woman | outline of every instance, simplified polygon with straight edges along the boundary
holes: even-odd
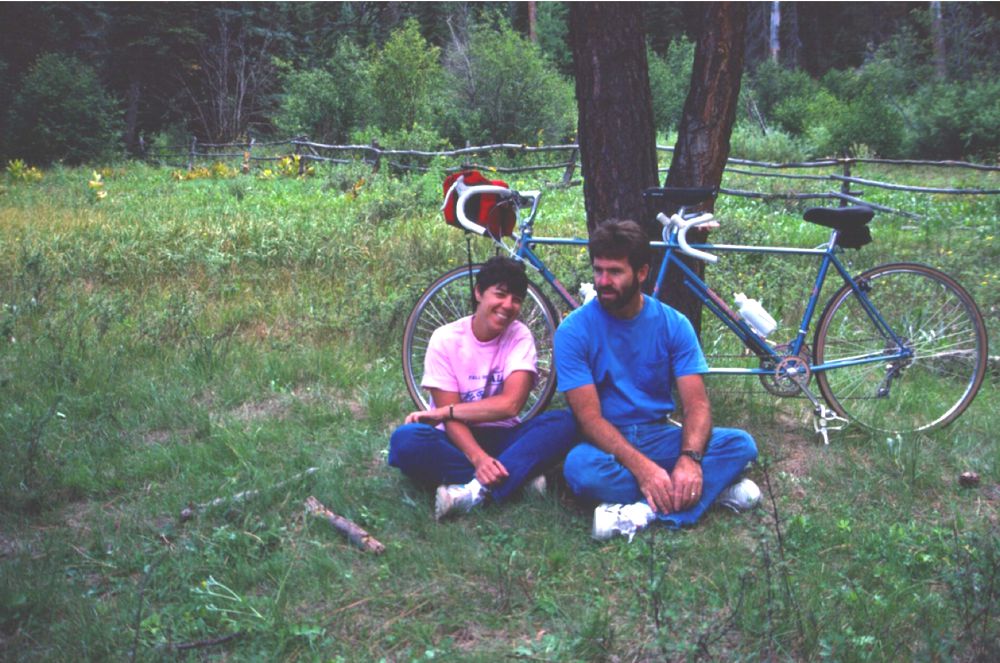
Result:
[[[576,440],[576,422],[568,410],[549,411],[522,423],[517,416],[527,399],[537,374],[535,343],[527,326],[517,320],[528,285],[523,264],[508,257],[493,257],[477,275],[474,291],[477,304],[475,314],[442,326],[432,334],[426,355],[422,386],[431,392],[431,408],[411,413],[391,437],[388,462],[419,483],[437,486],[434,517],[439,520],[451,514],[466,513],[489,498],[498,503],[506,500],[525,483],[561,461]]]

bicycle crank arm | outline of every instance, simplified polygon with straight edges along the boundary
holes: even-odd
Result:
[[[829,446],[829,431],[838,431],[843,429],[849,422],[846,418],[840,416],[831,410],[814,395],[805,383],[796,381],[795,383],[799,388],[805,397],[809,399],[813,406],[813,418],[814,432],[822,437],[825,446]],[[831,422],[836,422],[836,425],[831,425]]]

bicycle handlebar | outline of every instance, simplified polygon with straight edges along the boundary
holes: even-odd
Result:
[[[669,218],[662,213],[657,214],[657,219],[664,227],[664,241],[668,241],[667,235],[673,227],[677,229],[677,240],[681,250],[685,254],[697,259],[710,263],[718,262],[718,256],[690,247],[685,236],[692,227],[701,226],[707,229],[719,228],[719,224],[715,221],[713,213],[707,212],[685,220],[679,211]]]

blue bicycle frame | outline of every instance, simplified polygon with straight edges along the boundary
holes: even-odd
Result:
[[[811,372],[825,371],[849,366],[909,359],[914,354],[904,341],[887,323],[867,295],[867,284],[855,281],[836,255],[837,230],[832,232],[830,240],[824,248],[806,249],[783,247],[711,244],[690,244],[693,249],[714,252],[816,256],[820,258],[820,266],[795,338],[787,345],[788,353],[780,353],[768,343],[737,314],[679,257],[683,255],[675,228],[664,241],[652,241],[651,247],[665,251],[653,291],[653,297],[659,296],[670,265],[675,265],[683,275],[683,284],[738,337],[745,346],[762,360],[769,359],[775,367],[786,356],[798,356],[804,345],[825,279],[832,265],[852,291],[876,330],[886,341],[885,351],[817,364],[809,364]],[[587,240],[578,238],[537,238],[532,235],[530,224],[524,224],[513,252],[538,272],[571,308],[579,307],[579,302],[555,276],[533,250],[533,246],[548,245],[587,246]],[[774,375],[774,367],[761,366],[756,368],[710,367],[709,374],[739,375]]]

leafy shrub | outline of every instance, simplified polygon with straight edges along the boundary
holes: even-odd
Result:
[[[560,142],[572,135],[575,129],[575,104],[572,84],[555,71],[536,46],[506,25],[496,29],[481,27],[473,31],[467,44],[458,45],[448,54],[447,63],[452,102],[446,134],[456,142],[466,139],[476,143],[521,143]]]
[[[28,166],[22,159],[15,159],[7,163],[6,171],[11,180],[18,182],[35,182],[40,181],[43,177],[42,172],[37,168],[33,166]]]
[[[286,135],[306,135],[315,141],[335,143],[344,141],[363,118],[365,109],[371,107],[366,98],[365,66],[359,66],[364,60],[361,51],[349,40],[343,39],[338,42],[335,54],[323,69],[310,69],[302,71],[289,71],[284,78],[284,92],[278,112],[274,120],[275,126]]]
[[[882,66],[872,66],[850,71],[831,70],[818,82],[803,72],[785,69],[771,63],[759,66],[752,79],[760,110],[767,119],[791,135],[806,138],[806,143],[814,145],[817,155],[824,156],[869,152],[884,156],[896,156],[902,147],[904,126],[899,109],[893,106],[893,98],[899,82],[892,78],[889,68]]]
[[[912,130],[908,138],[908,150],[917,155],[928,158],[953,159],[971,156],[993,161],[997,159],[1000,152],[1000,139],[995,128],[1000,126],[1000,83],[994,80],[983,80],[966,83],[943,82],[923,86],[913,98],[910,111]]]
[[[69,164],[106,158],[120,152],[120,117],[113,100],[103,89],[93,69],[75,58],[57,54],[46,54],[39,58],[25,77],[9,111],[7,143],[11,154],[47,164],[61,159]]]
[[[655,124],[657,130],[666,132],[676,129],[679,123],[689,88],[694,55],[694,43],[685,38],[670,41],[665,58],[658,57],[651,49],[647,49],[647,55]]]
[[[435,99],[439,92],[442,78],[442,70],[439,61],[439,49],[429,44],[420,33],[419,25],[414,19],[408,19],[400,29],[394,31],[382,50],[374,53],[370,67],[370,76],[373,98],[378,101],[370,107],[375,126],[384,131],[411,130],[419,121],[430,125]]]
[[[750,84],[754,91],[759,109],[769,123],[776,122],[784,129],[794,134],[802,134],[808,123],[809,109],[812,100],[819,90],[819,84],[803,71],[786,69],[775,63],[768,61],[760,65],[750,78]]]
[[[730,156],[751,160],[784,163],[807,160],[813,150],[805,139],[793,137],[787,132],[774,128],[769,129],[766,135],[762,133],[758,126],[739,122],[732,131]]]
[[[263,169],[259,176],[262,179],[272,179],[278,177],[295,178],[315,175],[315,167],[312,165],[302,167],[300,175],[301,158],[298,154],[290,156],[285,156],[278,160],[273,167]]]
[[[903,139],[903,121],[898,109],[893,107],[891,97],[892,89],[880,68],[865,68],[860,70],[844,71],[833,70],[823,77],[822,83],[839,101],[816,111],[818,116],[822,111],[822,121],[830,131],[828,143],[818,146],[827,154],[844,154],[857,155],[861,145],[866,146],[877,156],[895,156],[899,154]]]
[[[217,161],[208,166],[197,167],[190,170],[172,170],[171,177],[175,180],[179,181],[205,179],[231,179],[239,176],[239,170],[235,169],[220,161]]]

